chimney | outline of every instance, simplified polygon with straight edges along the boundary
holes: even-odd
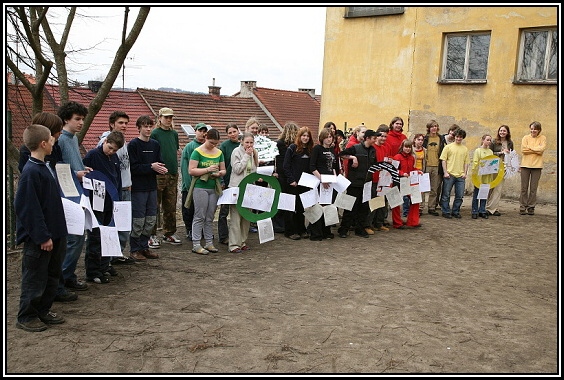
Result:
[[[257,88],[256,87],[256,81],[241,81],[241,88],[239,97],[249,98],[252,97],[253,89]]]
[[[215,86],[215,78],[211,78],[213,79],[212,84],[212,86],[208,86],[209,90],[209,94],[211,95],[220,96],[220,91],[221,87]]]
[[[305,92],[309,94],[312,98],[315,98],[315,89],[309,89],[303,88],[299,88],[298,91],[301,92]]]
[[[101,81],[88,81],[88,87],[92,92],[97,93],[102,85],[104,83]]]

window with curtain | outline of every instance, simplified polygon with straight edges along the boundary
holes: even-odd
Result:
[[[517,82],[538,83],[556,83],[558,72],[558,33],[556,29],[546,29],[542,30],[525,30],[521,32],[519,55],[519,61],[517,78]]]
[[[446,35],[444,47],[445,51],[440,82],[445,83],[486,83],[487,75],[490,41],[490,32],[485,33],[465,34],[452,34]]]

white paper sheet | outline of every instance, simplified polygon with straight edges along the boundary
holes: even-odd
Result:
[[[77,189],[71,173],[70,164],[61,163],[57,163],[55,167],[56,172],[59,183],[62,191],[65,197],[77,197],[80,195]]]
[[[241,205],[244,207],[267,212],[270,212],[274,198],[275,194],[275,190],[271,188],[259,186],[248,184],[245,189],[244,197]]]
[[[354,205],[356,198],[343,192],[337,194],[334,204],[337,207],[351,211],[354,206]]]
[[[298,182],[298,185],[308,187],[314,189],[316,189],[320,182],[320,180],[314,175],[307,173],[303,172]]]
[[[217,205],[226,204],[237,204],[239,192],[239,187],[230,187],[223,190],[222,194],[218,199]]]
[[[278,210],[282,210],[295,211],[295,206],[296,196],[293,194],[284,193],[280,193],[279,198],[278,206]]]
[[[351,181],[341,174],[339,174],[336,179],[336,182],[333,183],[333,187],[337,193],[341,193],[345,191],[351,183]]]
[[[61,198],[63,205],[65,217],[68,233],[74,235],[83,235],[85,230],[85,214],[84,210],[81,205],[70,200],[65,198]]]
[[[100,232],[101,248],[101,255],[105,257],[109,256],[116,257],[122,256],[120,244],[119,240],[118,229],[115,227],[105,226],[99,225]]]
[[[312,189],[299,195],[304,209],[318,203],[318,193],[316,189]]]
[[[132,216],[131,201],[115,201],[114,204],[113,216],[115,225],[118,231],[131,231],[132,221]]]
[[[259,238],[259,243],[261,244],[270,241],[274,240],[274,232],[271,218],[266,218],[268,219],[264,219],[257,221],[257,226]]]

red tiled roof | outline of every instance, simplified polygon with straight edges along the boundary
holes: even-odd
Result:
[[[179,124],[189,124],[194,126],[199,123],[205,123],[220,131],[221,140],[228,139],[224,129],[228,123],[236,123],[241,131],[244,131],[246,121],[251,117],[257,117],[261,124],[268,125],[270,132],[270,136],[278,136],[281,132],[272,122],[256,102],[251,98],[244,98],[229,96],[221,96],[199,93],[170,93],[172,92],[138,88],[137,91],[152,108],[156,116],[160,108],[167,107],[172,108],[174,112],[174,120],[175,128],[179,134],[181,149],[189,140]]]
[[[92,149],[97,145],[100,136],[109,129],[108,119],[111,113],[117,110],[125,111],[130,118],[126,136],[127,141],[138,136],[138,131],[134,123],[140,115],[151,115],[151,111],[137,92],[117,90],[112,89],[108,95],[102,107],[95,117],[82,143],[85,151]],[[31,122],[32,117],[31,110],[32,99],[31,95],[24,86],[8,85],[8,108],[12,113],[12,140],[15,146],[19,147],[23,144],[22,137],[23,131]],[[44,111],[56,113],[60,102],[58,86],[46,85],[44,93]],[[87,88],[70,88],[69,93],[70,101],[75,101],[83,104],[87,107],[96,94]]]
[[[320,102],[311,96],[307,92],[299,91],[278,90],[260,87],[255,87],[252,92],[274,118],[283,127],[286,122],[291,121],[295,122],[299,127],[309,127],[314,138],[314,143],[317,143],[317,139],[319,127],[320,107]]]
[[[165,107],[173,108],[175,114],[174,123],[180,138],[181,149],[190,141],[182,129],[181,124],[195,125],[202,122],[212,126],[220,131],[221,139],[226,139],[225,126],[229,123],[236,123],[243,132],[246,121],[251,117],[256,117],[261,124],[268,125],[271,139],[277,139],[284,124],[288,121],[294,121],[300,126],[309,126],[316,141],[318,131],[320,107],[319,101],[303,91],[289,91],[264,88],[253,88],[254,93],[262,107],[252,97],[222,96],[199,93],[181,93],[139,88],[135,91],[111,90],[101,109],[95,117],[83,141],[83,154],[96,146],[102,133],[108,130],[108,117],[114,110],[125,111],[131,119],[125,136],[128,141],[136,137],[138,133],[135,122],[140,115],[157,115],[160,108]],[[31,111],[32,97],[23,85],[8,85],[7,107],[12,115],[12,141],[16,147],[21,147],[23,130],[30,124],[32,118]],[[56,113],[60,100],[58,86],[46,85],[44,92],[44,111]],[[81,87],[69,89],[69,99],[88,106],[96,94],[89,89]],[[280,129],[276,124],[271,117],[280,125]]]

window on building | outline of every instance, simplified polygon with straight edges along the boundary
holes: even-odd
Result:
[[[558,33],[556,29],[543,30],[525,30],[521,32],[521,36],[519,54],[519,60],[517,82],[556,83],[558,70]]]
[[[363,17],[374,16],[380,16],[398,14],[404,14],[404,7],[346,7],[345,12],[345,18]]]
[[[447,83],[450,82],[463,83],[467,82],[472,83],[484,83],[487,78],[488,59],[489,55],[490,37],[490,32],[486,33],[464,34],[450,34],[445,37],[445,51],[441,78],[441,82]]]

